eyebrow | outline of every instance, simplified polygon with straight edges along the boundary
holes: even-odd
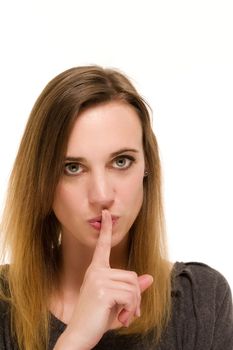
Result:
[[[139,153],[139,150],[131,148],[123,148],[119,150],[110,154],[110,158],[115,157],[121,154],[128,152]],[[65,161],[78,161],[82,162],[86,160],[85,159],[84,157],[79,157],[67,156],[66,158],[65,156]]]

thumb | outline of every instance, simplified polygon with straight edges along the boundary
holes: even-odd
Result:
[[[138,277],[138,281],[141,293],[142,293],[151,286],[153,282],[153,278],[152,276],[148,274],[143,274],[145,275],[142,275]]]

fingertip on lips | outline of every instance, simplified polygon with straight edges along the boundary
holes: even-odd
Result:
[[[109,218],[111,218],[111,216],[108,210],[107,209],[103,209],[105,210],[102,210],[102,218],[105,220]]]
[[[101,227],[106,228],[106,229],[111,227],[111,229],[113,225],[113,221],[110,213],[107,209],[103,209],[105,210],[102,210],[102,214]]]
[[[101,224],[101,228],[103,223],[104,222],[106,217],[105,214],[105,210],[102,210],[102,215]]]
[[[102,211],[102,215],[108,215],[109,211],[107,209],[103,209]]]

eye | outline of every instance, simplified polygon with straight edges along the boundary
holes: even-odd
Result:
[[[81,173],[83,169],[82,170],[82,166],[78,163],[66,163],[65,166],[64,172],[65,174],[70,176],[73,175],[77,175]]]
[[[135,160],[132,156],[128,156],[128,155],[126,156],[120,156],[115,159],[114,158],[113,164],[114,168],[123,169],[121,170],[128,169],[130,167]]]

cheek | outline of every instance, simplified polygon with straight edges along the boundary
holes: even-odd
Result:
[[[80,201],[80,191],[76,191],[74,187],[72,186],[68,186],[67,184],[61,183],[57,188],[55,194],[53,205],[53,209],[58,219],[64,217],[73,213],[77,214],[77,210],[81,208],[82,201]]]
[[[134,176],[129,179],[129,181],[125,182],[124,186],[122,190],[122,200],[127,204],[130,206],[129,209],[135,211],[139,210],[142,204],[143,198],[143,180],[142,176]]]

